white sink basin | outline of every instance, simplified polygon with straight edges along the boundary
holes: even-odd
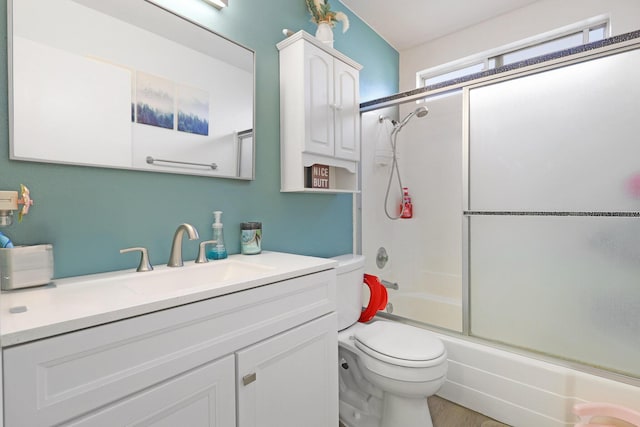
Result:
[[[265,251],[258,255],[230,255],[226,260],[217,260],[202,264],[187,261],[183,267],[173,268],[158,264],[151,272],[136,272],[132,269],[54,280],[52,285],[3,293],[0,299],[0,345],[8,346],[44,338],[186,304],[275,283],[334,268],[336,262],[332,260],[297,255]]]
[[[138,294],[145,295],[162,294],[205,286],[210,288],[253,279],[266,275],[273,271],[274,267],[243,262],[235,260],[225,259],[202,264],[187,264],[183,267],[170,268],[149,272],[133,274],[125,279],[126,283],[122,282],[123,278],[118,279],[125,287]]]

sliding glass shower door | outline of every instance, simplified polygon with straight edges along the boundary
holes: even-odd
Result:
[[[640,69],[640,51],[632,50],[467,89],[465,93],[468,110],[468,164],[465,203],[468,244],[468,328],[471,335],[634,376],[640,377],[640,214],[640,84],[636,70]]]

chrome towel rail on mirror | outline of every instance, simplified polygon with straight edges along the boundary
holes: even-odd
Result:
[[[217,164],[215,163],[201,163],[187,162],[171,160],[155,159],[151,156],[147,156],[146,159],[146,163],[154,165],[153,164],[156,162],[172,163],[177,164],[197,166],[201,166],[209,168],[216,170],[217,168]]]

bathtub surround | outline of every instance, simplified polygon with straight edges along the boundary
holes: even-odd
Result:
[[[362,234],[362,246],[367,262],[367,271],[389,281],[398,283],[398,289],[390,291],[389,295],[394,314],[461,332],[463,324],[462,311],[462,253],[460,247],[462,236],[461,222],[462,178],[460,167],[462,160],[461,144],[462,136],[462,95],[460,91],[451,95],[421,103],[429,109],[429,114],[422,119],[413,121],[402,130],[397,142],[403,182],[411,191],[415,215],[409,220],[389,221],[384,212],[385,196],[391,165],[391,154],[385,151],[393,128],[388,121],[378,122],[378,116],[399,117],[396,106],[362,113],[362,133],[364,141],[362,155],[362,230],[377,230]],[[389,259],[382,269],[376,263],[376,253],[381,246],[387,249]],[[389,207],[402,202],[396,189],[389,201]]]
[[[0,183],[3,188],[15,188],[22,182],[29,186],[37,201],[28,221],[7,229],[15,243],[23,244],[53,243],[56,278],[136,267],[130,257],[119,255],[119,249],[134,246],[148,246],[151,263],[157,266],[167,262],[172,234],[177,224],[189,222],[205,235],[211,225],[210,212],[217,208],[225,212],[226,243],[231,254],[240,252],[240,222],[247,218],[260,218],[272,237],[264,248],[326,257],[352,250],[352,195],[296,194],[280,194],[279,143],[278,55],[275,45],[283,39],[282,28],[303,29],[312,33],[316,26],[309,21],[305,3],[299,0],[277,0],[273,2],[236,2],[219,11],[198,0],[162,0],[158,3],[256,51],[256,181],[247,182],[199,177],[14,161],[9,160],[8,112],[6,103],[0,104],[0,153]],[[361,99],[365,101],[398,92],[398,53],[359,19],[348,11],[351,26],[348,34],[335,33],[335,47],[364,66],[360,78]],[[0,52],[0,95],[7,98],[7,55],[5,34]],[[184,257],[187,261],[196,257],[198,245],[185,242]],[[6,22],[6,1],[0,7],[0,20]],[[315,227],[307,227],[311,220]]]

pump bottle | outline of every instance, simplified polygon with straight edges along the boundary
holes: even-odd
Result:
[[[210,245],[206,252],[207,258],[211,260],[216,260],[223,259],[227,258],[227,251],[224,242],[223,223],[222,225],[221,219],[222,211],[214,211],[214,222],[212,225],[213,235],[213,239],[218,243]]]
[[[401,218],[406,219],[413,217],[413,207],[410,194],[409,196],[408,188],[404,186],[403,191],[403,199],[401,207],[400,205],[401,214]]]

